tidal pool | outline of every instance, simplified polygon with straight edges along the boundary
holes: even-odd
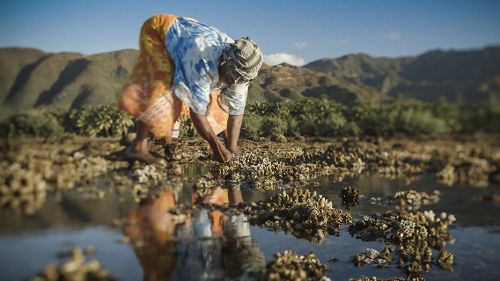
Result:
[[[174,216],[168,212],[168,208],[194,204],[198,201],[191,189],[191,184],[187,183],[181,188],[167,188],[155,197],[136,202],[130,197],[124,197],[108,191],[102,199],[84,199],[81,193],[73,190],[48,197],[44,206],[32,215],[23,215],[10,210],[0,210],[0,280],[21,280],[38,273],[51,261],[59,261],[58,252],[68,250],[76,246],[84,247],[95,246],[96,252],[86,258],[96,259],[115,276],[122,280],[215,280],[252,278],[247,272],[257,271],[274,258],[273,254],[278,251],[291,250],[299,254],[315,253],[328,268],[327,276],[335,280],[347,280],[354,277],[369,276],[386,277],[405,276],[404,272],[396,267],[395,261],[390,268],[381,269],[371,265],[356,268],[351,260],[353,256],[369,248],[380,250],[384,247],[383,242],[364,242],[351,236],[344,224],[338,236],[329,236],[318,245],[282,232],[273,232],[260,227],[248,225],[243,215],[226,216],[222,213],[199,208],[189,218]],[[422,275],[427,280],[500,280],[500,204],[477,199],[500,190],[500,186],[494,185],[482,188],[461,185],[449,186],[439,184],[429,177],[423,177],[408,184],[402,179],[391,180],[375,176],[361,176],[338,183],[326,178],[316,179],[318,185],[311,188],[331,200],[340,208],[339,194],[342,187],[349,186],[359,189],[364,196],[358,205],[350,209],[354,220],[366,215],[386,210],[390,207],[370,204],[370,197],[390,195],[397,191],[410,189],[431,192],[435,189],[441,190],[441,199],[437,204],[423,206],[421,210],[452,213],[458,218],[449,231],[455,242],[444,247],[455,256],[455,263],[452,273],[433,265],[431,271]],[[221,198],[228,195],[230,200],[256,201],[264,199],[274,193],[243,189],[235,194],[220,193]],[[116,226],[116,220],[125,218],[134,223],[125,226]]]

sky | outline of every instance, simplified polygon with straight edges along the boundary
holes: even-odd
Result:
[[[474,49],[500,44],[500,0],[343,0],[309,0],[305,1],[281,0],[254,0],[250,1],[228,0],[44,0],[0,0],[0,47],[30,47],[49,52],[69,51],[90,54],[138,47],[138,35],[142,23],[153,14],[166,13],[191,17],[218,28],[234,39],[249,35],[257,42],[265,54],[265,60],[270,64],[284,62],[299,65],[323,58],[339,57],[347,54],[363,52],[373,56],[396,57],[420,54],[435,49],[453,50]]]

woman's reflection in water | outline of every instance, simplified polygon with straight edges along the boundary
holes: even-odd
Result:
[[[187,214],[176,215],[168,211],[178,205],[176,194],[167,186],[153,197],[142,200],[138,208],[128,216],[130,224],[124,230],[126,235],[130,238],[143,269],[144,280],[255,280],[265,267],[264,255],[252,240],[249,225],[245,215],[227,215],[218,210],[210,210],[206,208],[194,208]],[[228,190],[217,186],[211,190],[210,194],[202,198],[195,194],[191,197],[191,204],[197,205],[203,202],[221,205],[229,203],[234,204],[242,202],[243,198],[239,189]]]

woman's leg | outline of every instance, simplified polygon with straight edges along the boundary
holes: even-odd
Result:
[[[134,116],[139,118],[143,122],[139,122],[135,140],[126,150],[129,159],[149,163],[156,162],[157,159],[149,152],[147,139],[150,132],[158,138],[164,136],[168,139],[171,133],[173,123],[171,119],[169,109],[165,114],[164,110],[158,110],[167,106],[175,108],[175,101],[173,106],[172,104],[171,93],[167,92],[172,88],[172,82],[175,66],[165,47],[165,37],[171,23],[175,20],[176,16],[164,14],[151,17],[143,24],[140,34],[140,50],[139,59],[129,80],[129,86],[125,87],[124,96],[120,103],[120,107]]]
[[[150,164],[155,162],[156,158],[149,152],[148,143],[148,137],[149,129],[145,124],[138,120],[138,128],[136,133],[136,137],[131,145],[127,148],[127,156],[131,159],[133,159]]]

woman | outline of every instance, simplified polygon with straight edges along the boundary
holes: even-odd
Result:
[[[150,17],[142,26],[140,37],[140,54],[131,76],[125,88],[119,104],[120,108],[137,117],[139,124],[137,134],[133,144],[128,148],[126,154],[128,158],[152,164],[156,159],[148,152],[147,136],[150,130],[157,138],[164,139],[167,144],[171,144],[174,125],[181,115],[188,112],[198,133],[209,143],[218,161],[223,162],[230,161],[234,155],[239,155],[238,141],[248,89],[248,83],[256,77],[262,64],[262,53],[254,41],[247,37],[235,41],[217,29],[199,22],[193,19],[166,14]],[[227,147],[216,137],[221,131],[225,134]]]

